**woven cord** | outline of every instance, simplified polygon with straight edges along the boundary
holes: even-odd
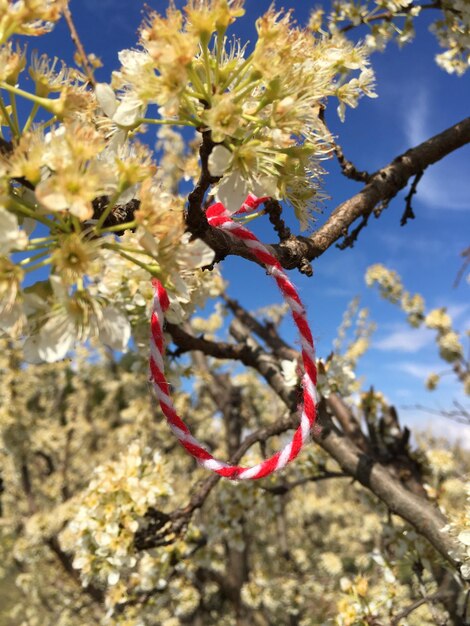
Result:
[[[304,374],[302,378],[303,403],[300,409],[300,423],[290,442],[280,451],[262,462],[252,467],[243,467],[229,464],[215,459],[193,436],[184,422],[177,414],[169,393],[169,385],[165,377],[163,356],[165,350],[163,333],[164,315],[170,304],[166,291],[161,283],[156,279],[152,281],[155,291],[151,320],[150,359],[150,379],[162,410],[171,429],[184,449],[197,460],[200,465],[224,477],[236,480],[257,479],[264,477],[284,467],[297,457],[308,437],[316,418],[317,393],[316,388],[317,375],[313,339],[306,317],[305,309],[295,288],[272,253],[244,226],[233,221],[230,215],[221,203],[216,203],[207,210],[207,218],[210,225],[222,229],[234,239],[241,240],[252,252],[254,257],[266,267],[268,273],[272,275],[289,307],[300,336]],[[246,213],[255,209],[268,198],[257,198],[250,194],[237,214]]]

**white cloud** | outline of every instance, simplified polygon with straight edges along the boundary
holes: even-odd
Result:
[[[374,341],[372,345],[373,348],[384,351],[390,351],[410,353],[414,353],[433,343],[433,333],[425,328],[415,329],[401,326],[387,336]]]
[[[405,399],[406,404],[399,407],[401,422],[408,425],[415,436],[419,432],[423,432],[444,438],[452,442],[459,443],[462,447],[470,449],[470,425],[453,421],[438,412],[455,409],[454,402],[458,402],[463,406],[470,410],[468,398],[455,378],[451,376],[445,376],[441,380],[436,391],[419,394],[413,393],[413,403]],[[424,364],[415,363],[417,372],[423,373],[428,366]]]
[[[431,373],[434,373],[442,367],[438,364],[434,366],[417,362],[405,361],[401,362],[391,364],[390,367],[396,370],[414,377],[418,379],[423,380],[427,378]]]
[[[410,103],[411,106],[406,110],[405,125],[406,141],[412,145],[416,145],[422,142],[428,138],[428,136],[426,128],[429,115],[429,95],[425,89],[421,88],[420,90],[415,90],[415,100]]]
[[[464,147],[437,163],[429,167],[418,185],[417,202],[421,202],[432,208],[444,210],[464,210],[470,207],[468,180],[468,174],[465,164],[468,159],[468,148]],[[421,89],[413,91],[416,95],[410,106],[405,108],[406,114],[404,125],[407,145],[415,146],[436,134],[436,130],[431,129],[430,119],[431,115],[431,94],[422,86]],[[466,152],[466,156],[462,153]]]
[[[421,430],[422,432],[431,433],[436,437],[442,437],[453,443],[458,443],[463,448],[470,449],[470,427],[466,424],[460,424],[451,420],[446,417],[438,417],[434,416],[432,419],[428,419],[425,421],[419,421],[419,428],[416,428],[416,421],[413,420],[414,423],[411,427],[413,434],[415,435]],[[405,422],[409,421],[405,417]]]
[[[401,254],[404,252],[409,252],[411,244],[413,252],[413,259],[417,254],[421,255],[428,261],[430,256],[439,256],[441,259],[443,256],[455,258],[456,254],[452,247],[447,244],[442,240],[429,238],[431,237],[420,236],[415,233],[412,236],[412,243],[410,243],[411,236],[407,233],[405,237],[403,233],[397,234],[392,232],[382,231],[377,235],[381,243],[383,243],[392,254]],[[466,245],[463,239],[463,247]]]
[[[468,304],[458,303],[454,303],[456,304],[451,304],[447,305],[447,311],[450,317],[454,320],[458,320],[462,315],[464,313],[470,308]]]
[[[334,297],[339,297],[343,298],[346,297],[350,298],[354,297],[355,293],[352,289],[337,287],[327,287],[323,292],[325,296]]]
[[[428,427],[431,431],[452,441],[460,444],[464,449],[470,449],[470,426],[452,421],[444,417],[442,420],[432,420]]]
[[[414,399],[414,392],[410,389],[402,388],[400,388],[394,391],[394,397],[402,399],[408,401],[411,399]]]
[[[139,11],[132,10],[131,17],[129,15],[129,0],[81,0],[95,20],[99,21],[105,32],[119,31],[121,35],[131,35],[135,38],[136,27],[141,21]]]
[[[354,294],[363,289],[364,285],[364,275],[368,266],[367,257],[359,247],[353,254],[350,250],[340,251],[332,250],[333,254],[329,257],[327,262],[319,263],[316,267],[316,277],[322,279],[328,279],[329,287],[334,289],[336,293],[333,295],[340,295],[338,290],[344,290],[348,293],[343,293],[342,295]]]

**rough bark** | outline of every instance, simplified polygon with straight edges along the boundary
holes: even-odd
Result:
[[[391,162],[371,175],[363,189],[334,209],[324,224],[309,237],[292,237],[278,244],[271,244],[271,249],[285,268],[290,269],[301,266],[305,261],[317,258],[342,237],[347,236],[348,230],[356,220],[368,217],[380,203],[387,203],[406,187],[410,179],[418,175],[429,166],[470,142],[470,117],[469,117],[398,156]],[[200,228],[194,230],[194,234],[203,238],[206,243],[216,251],[217,258],[223,258],[228,255],[236,255],[251,259],[251,255],[242,243],[232,241],[228,235],[208,225],[201,232]]]

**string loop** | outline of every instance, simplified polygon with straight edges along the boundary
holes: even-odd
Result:
[[[253,254],[265,267],[268,273],[273,277],[290,309],[300,337],[304,373],[302,379],[303,403],[300,409],[300,423],[291,440],[282,450],[253,467],[242,467],[217,460],[195,439],[182,419],[177,414],[169,393],[169,386],[164,373],[164,364],[163,357],[165,348],[163,335],[164,315],[170,304],[166,290],[157,278],[152,281],[155,291],[151,319],[150,356],[150,379],[162,410],[171,429],[184,449],[197,460],[200,465],[224,477],[235,480],[259,479],[279,470],[296,458],[308,438],[316,417],[317,393],[316,389],[317,377],[314,345],[305,310],[295,287],[287,276],[279,262],[264,244],[246,227],[234,221],[222,203],[216,203],[208,209],[206,215],[210,225],[224,230],[234,239],[241,240]],[[235,215],[252,211],[268,199],[250,194]]]

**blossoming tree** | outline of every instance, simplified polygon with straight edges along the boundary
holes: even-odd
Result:
[[[30,625],[120,624],[130,626],[175,625],[465,624],[469,618],[470,518],[463,477],[470,469],[469,460],[458,448],[452,454],[431,440],[414,449],[396,411],[377,390],[362,392],[354,368],[367,347],[372,325],[356,301],[348,309],[329,358],[318,360],[318,418],[305,452],[287,471],[250,484],[225,481],[200,469],[172,440],[147,387],[148,327],[155,278],[163,283],[170,299],[165,332],[170,347],[166,364],[178,412],[188,414],[206,448],[218,456],[253,464],[277,448],[296,424],[301,376],[298,353],[279,332],[286,307],[273,305],[255,314],[227,296],[219,262],[233,254],[257,261],[251,250],[208,222],[206,212],[216,198],[239,223],[268,218],[277,241],[268,248],[283,268],[312,276],[311,264],[342,238],[342,247],[352,246],[374,212],[412,184],[403,222],[412,217],[411,198],[425,169],[470,142],[470,117],[400,155],[373,174],[357,170],[327,126],[325,110],[336,108],[340,118],[363,97],[375,97],[370,55],[396,38],[401,45],[413,39],[414,22],[430,9],[439,16],[432,27],[443,49],[436,62],[447,72],[463,75],[470,65],[470,6],[467,0],[438,0],[428,3],[394,0],[338,1],[328,9],[313,9],[308,24],[299,27],[291,13],[272,7],[256,21],[257,40],[250,46],[230,36],[234,22],[244,16],[243,0],[190,0],[180,9],[171,3],[164,15],[150,11],[140,29],[138,48],[119,52],[120,67],[108,85],[94,79],[99,60],[83,48],[66,0],[0,0],[0,430],[0,546],[5,587],[0,623]],[[440,355],[470,393],[470,372],[461,341],[445,309],[427,311],[421,295],[408,293],[393,270],[373,265],[365,278],[407,314],[410,324],[435,329]],[[330,158],[338,160],[344,175],[362,184],[362,190],[338,206],[317,229],[312,215],[322,198],[322,176]],[[69,25],[77,66],[25,50],[24,38],[46,34],[60,18]],[[255,214],[235,215],[248,196],[265,199]],[[156,154],[145,144],[153,127],[159,128]],[[201,318],[195,312],[215,298],[213,313]],[[436,374],[427,381],[430,389],[439,383]]]

